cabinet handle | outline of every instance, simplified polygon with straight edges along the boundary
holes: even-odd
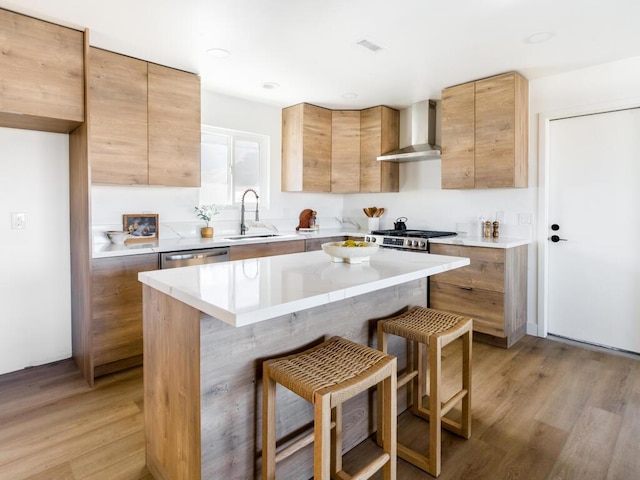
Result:
[[[473,290],[473,287],[463,286],[458,287],[463,290],[465,290],[469,291]]]

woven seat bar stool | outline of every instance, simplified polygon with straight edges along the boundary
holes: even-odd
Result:
[[[398,388],[408,385],[410,393],[411,413],[429,421],[429,451],[427,457],[399,443],[397,447],[398,456],[435,477],[439,476],[441,471],[441,427],[467,439],[471,437],[471,364],[472,342],[472,318],[465,317],[424,307],[413,307],[404,313],[392,318],[379,321],[377,325],[378,347],[382,352],[387,352],[388,335],[395,335],[407,339],[413,348],[408,349],[407,368],[405,373],[397,379]],[[462,355],[462,388],[444,403],[441,396],[441,373],[442,347],[461,337],[463,342]],[[423,407],[422,396],[426,394],[426,382],[427,366],[424,361],[424,347],[428,347],[429,399],[429,409]],[[461,423],[444,417],[457,403],[461,403]],[[385,400],[379,391],[378,396],[378,407],[382,408]],[[378,422],[378,434],[382,435],[385,427]],[[382,436],[377,436],[379,443]],[[413,350],[413,355],[408,354]]]
[[[262,480],[272,480],[276,478],[276,463],[313,441],[314,445],[314,480],[320,480],[357,478],[366,480],[382,468],[384,480],[396,480],[396,396],[397,392],[396,375],[396,357],[339,337],[333,337],[323,343],[301,353],[265,361],[263,365]],[[385,401],[380,421],[386,431],[380,440],[383,452],[371,462],[351,476],[342,470],[342,403],[377,384]],[[303,438],[276,454],[276,417],[275,402],[276,382],[280,384],[314,405],[314,433],[308,437]]]

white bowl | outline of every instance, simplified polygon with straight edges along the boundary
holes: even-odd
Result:
[[[360,241],[356,241],[357,244],[362,246],[343,246],[344,242],[331,242],[322,244],[322,248],[325,253],[331,257],[333,262],[340,263],[348,263],[352,264],[365,262],[370,260],[371,255],[377,252],[379,246],[373,243]]]
[[[126,239],[130,237],[129,233],[125,231],[107,231],[106,234],[107,236],[113,244],[124,244]]]

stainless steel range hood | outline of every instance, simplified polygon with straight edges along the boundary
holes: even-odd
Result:
[[[435,160],[441,158],[441,147],[436,144],[436,128],[438,121],[438,101],[434,100],[427,100],[413,104],[407,111],[405,126],[403,123],[401,114],[400,126],[401,132],[410,130],[411,134],[410,145],[394,151],[386,153],[377,157],[377,161],[407,162],[427,160]]]

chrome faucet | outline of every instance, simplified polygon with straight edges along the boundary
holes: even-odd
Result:
[[[248,229],[245,223],[245,197],[247,193],[251,192],[255,195],[256,199],[255,220],[256,222],[259,221],[258,199],[259,197],[255,190],[251,189],[248,189],[243,192],[241,203],[242,203],[241,208],[241,217],[240,234],[245,235]]]

